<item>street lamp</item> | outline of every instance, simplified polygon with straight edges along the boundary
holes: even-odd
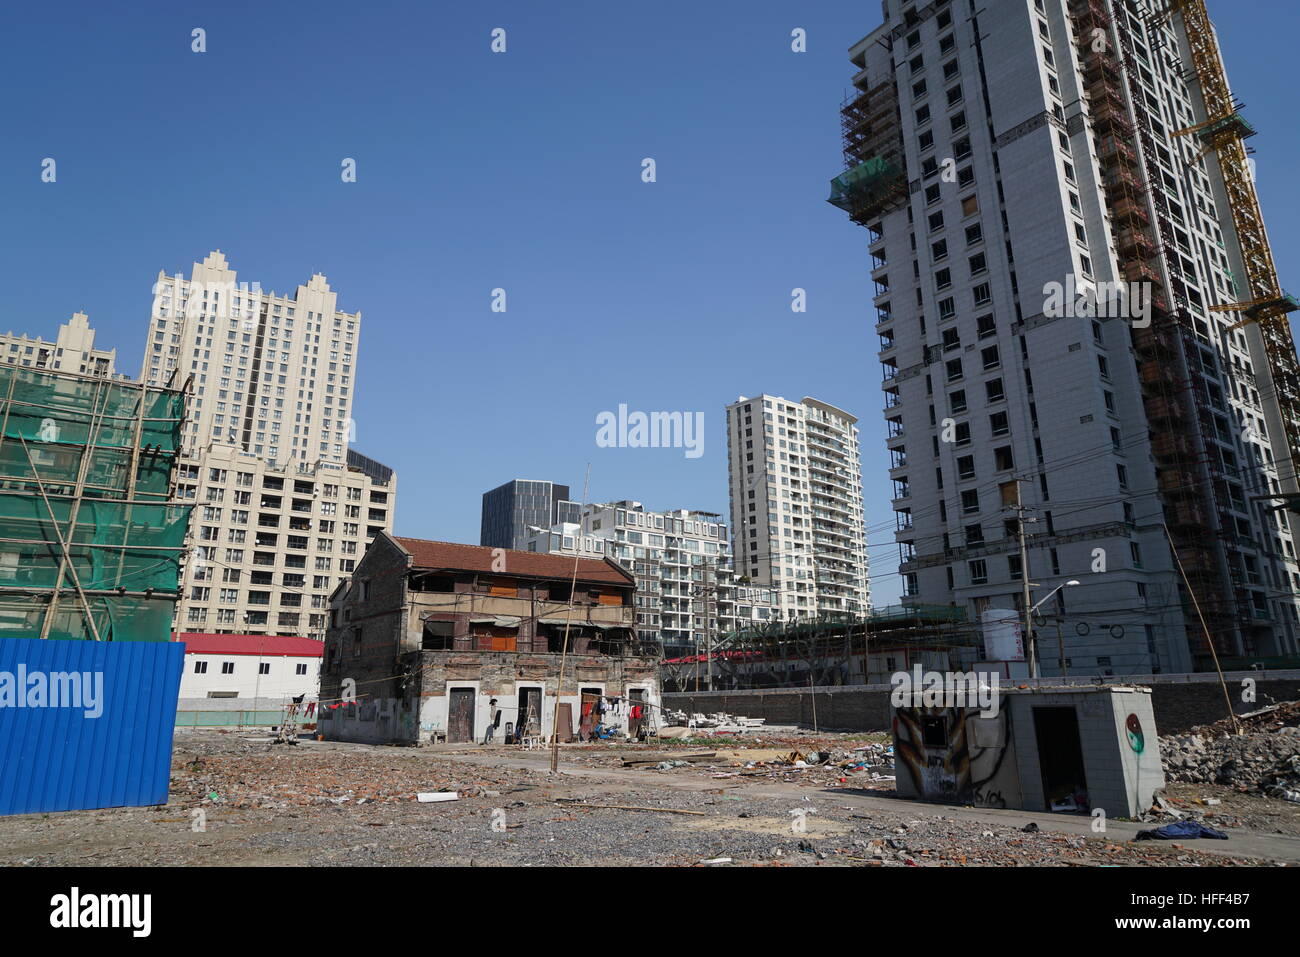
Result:
[[[1077,586],[1082,583],[1077,580],[1071,579],[1060,585],[1055,588],[1050,592],[1041,600],[1033,605],[1031,609],[1031,614],[1048,601],[1057,592],[1068,586]]]
[[[1030,677],[1035,678],[1039,677],[1036,641],[1032,620],[1033,613],[1050,599],[1059,591],[1068,586],[1076,586],[1082,584],[1077,580],[1071,579],[1056,587],[1038,602],[1030,607],[1025,615],[1027,651]]]

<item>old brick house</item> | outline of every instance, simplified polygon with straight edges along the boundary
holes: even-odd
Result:
[[[322,711],[319,731],[330,740],[423,744],[445,736],[448,742],[481,740],[492,715],[491,699],[502,714],[496,738],[501,741],[507,724],[525,722],[544,737],[550,735],[575,561],[568,557],[390,536],[381,532],[371,543],[352,576],[333,593],[321,683]],[[561,741],[573,737],[580,727],[583,695],[619,699],[612,720],[627,727],[630,705],[660,706],[659,646],[636,641],[633,576],[612,560],[579,559],[569,631],[569,652],[559,704]],[[329,707],[354,693],[356,703]]]

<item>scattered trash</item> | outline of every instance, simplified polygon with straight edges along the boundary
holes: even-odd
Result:
[[[421,803],[438,803],[459,800],[459,792],[422,792],[417,794],[417,800]]]
[[[1029,833],[1036,833],[1040,831],[1039,825],[1035,822],[1030,822],[1020,829],[1022,832]]]
[[[733,859],[729,857],[722,857],[718,858],[701,860],[697,862],[697,866],[707,866],[727,864],[733,863]]]

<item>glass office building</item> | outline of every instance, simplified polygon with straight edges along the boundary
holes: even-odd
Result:
[[[513,480],[483,494],[480,546],[522,549],[529,534],[528,525],[547,528],[558,522],[579,522],[581,509],[580,504],[569,500],[569,487],[547,481]]]

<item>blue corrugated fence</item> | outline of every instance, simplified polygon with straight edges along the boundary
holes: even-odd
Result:
[[[175,717],[185,645],[172,642],[104,642],[65,640],[0,639],[0,815],[93,808],[163,804],[167,801]]]

